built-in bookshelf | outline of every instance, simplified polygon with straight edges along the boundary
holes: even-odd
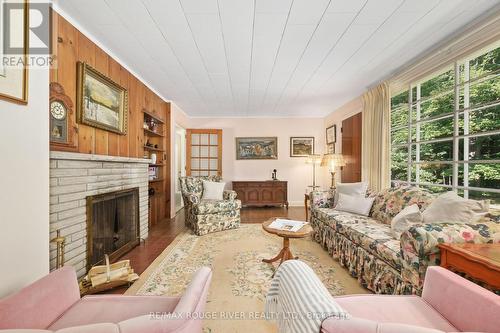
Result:
[[[150,224],[154,224],[166,216],[169,211],[170,200],[166,200],[170,197],[169,192],[170,184],[168,180],[170,175],[168,159],[169,157],[169,141],[170,110],[169,107],[165,110],[161,109],[160,111],[143,109],[144,157],[153,160],[149,167],[149,203],[149,208]]]

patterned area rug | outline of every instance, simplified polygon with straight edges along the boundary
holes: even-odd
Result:
[[[266,293],[276,266],[264,263],[260,259],[274,257],[282,247],[282,238],[266,233],[259,224],[246,224],[237,229],[214,233],[199,237],[188,232],[181,233],[167,249],[159,256],[126,293],[128,295],[162,295],[175,296],[182,295],[194,272],[202,266],[212,267],[213,275],[206,310],[211,313],[212,319],[205,320],[204,332],[216,333],[253,332],[276,332],[275,324],[263,320],[264,302]],[[291,249],[293,254],[310,265],[333,295],[368,293],[318,244],[310,239],[291,239]]]

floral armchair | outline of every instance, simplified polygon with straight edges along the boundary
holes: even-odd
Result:
[[[192,229],[195,234],[199,236],[214,232],[230,229],[238,228],[240,224],[240,217],[241,201],[236,199],[237,195],[235,191],[229,190],[224,191],[223,200],[218,201],[214,200],[202,200],[203,192],[203,180],[218,182],[222,181],[219,176],[207,176],[203,177],[180,177],[181,190],[185,208],[185,222],[186,226]]]

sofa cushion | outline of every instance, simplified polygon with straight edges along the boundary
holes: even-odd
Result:
[[[402,265],[401,258],[401,254],[400,241],[393,238],[390,226],[378,223],[377,221],[368,218],[365,220],[358,219],[350,221],[344,221],[341,223],[337,223],[337,231],[353,242],[359,245],[367,251],[374,254],[380,259],[395,269],[400,270]]]
[[[201,197],[201,196],[203,192],[203,180],[215,182],[220,182],[220,177],[218,176],[204,176],[202,177],[184,177],[180,179],[181,183],[182,191],[188,193],[197,195]]]
[[[334,297],[341,307],[348,311],[351,316],[383,323],[396,323],[412,325],[440,330],[447,332],[454,332],[459,331],[438,312],[419,297],[415,296],[400,296],[378,295],[354,295],[348,296]]]
[[[216,214],[221,212],[237,210],[241,208],[241,200],[202,200],[199,204],[194,206],[193,209],[194,214],[198,215],[209,214]]]
[[[341,234],[356,244],[375,255],[392,267],[399,270],[401,266],[401,258],[400,241],[393,238],[390,225],[382,224],[372,218],[326,208],[320,208],[315,210],[316,217],[329,225],[332,229]]]
[[[435,197],[435,195],[427,191],[420,188],[408,186],[402,186],[400,187],[395,187],[383,190],[376,195],[371,211],[370,216],[382,223],[391,225],[390,224],[393,218],[403,209],[413,204],[417,204],[422,212],[427,207]]]
[[[445,333],[443,331],[416,326],[396,323],[380,323],[378,322],[355,317],[348,320],[339,320],[333,317],[331,317],[322,322],[322,328],[321,333],[403,333]]]
[[[336,189],[334,199],[334,208],[337,204],[339,199],[339,194],[342,194],[354,196],[366,196],[367,191],[368,187],[368,183],[366,182],[358,182],[356,183],[338,183]]]
[[[415,203],[406,207],[393,218],[391,222],[391,229],[393,233],[394,238],[399,240],[401,236],[401,233],[408,229],[413,225],[422,223],[423,218],[419,208]]]
[[[76,326],[100,323],[118,323],[127,319],[144,315],[148,315],[153,312],[172,312],[175,308],[179,301],[179,298],[175,297],[141,296],[105,295],[100,295],[96,296],[88,296],[83,298],[79,301],[48,328],[52,330],[57,330],[69,327]]]
[[[365,216],[368,216],[372,206],[374,199],[369,197],[365,198],[365,196],[359,195],[348,195],[339,193],[339,199],[335,209],[340,211],[349,212]]]
[[[453,191],[448,191],[438,196],[424,211],[422,216],[425,223],[474,223],[476,222],[487,214],[489,209],[489,201],[465,199]]]
[[[215,182],[211,181],[203,180],[203,191],[202,200],[223,200],[223,196],[224,190],[226,183],[222,182]]]

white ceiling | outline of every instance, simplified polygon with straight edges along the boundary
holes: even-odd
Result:
[[[367,87],[380,80],[499,4],[499,0],[63,0],[55,2],[57,7],[74,20],[165,98],[172,100],[190,116],[206,117],[287,117],[324,116],[363,92]]]

